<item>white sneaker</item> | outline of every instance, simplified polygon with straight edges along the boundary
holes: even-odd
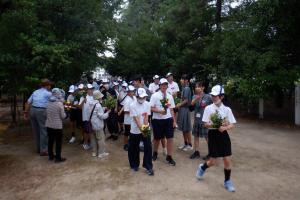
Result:
[[[180,146],[179,145],[178,149],[182,150],[186,148],[187,145],[184,144]]]
[[[105,152],[103,153],[98,155],[98,158],[102,159],[103,158],[104,158],[110,154]]]
[[[73,144],[75,142],[76,138],[75,137],[71,137],[70,141],[69,139],[69,144]]]
[[[96,157],[98,155],[96,153],[92,153],[92,157]]]
[[[192,146],[190,145],[186,145],[186,147],[182,150],[185,151],[189,151],[193,150]]]
[[[91,146],[87,144],[83,144],[83,148],[86,150],[88,150],[92,147]]]
[[[164,156],[168,155],[167,154],[167,149],[165,148],[163,148],[163,152],[162,150]]]

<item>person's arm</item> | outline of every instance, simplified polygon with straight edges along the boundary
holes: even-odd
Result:
[[[31,95],[25,104],[25,109],[23,113],[24,115],[24,119],[27,120],[28,120],[29,112],[31,107],[33,95]]]
[[[172,107],[170,110],[173,120],[173,128],[176,128],[177,126],[176,117],[174,111],[174,110]]]
[[[97,117],[100,119],[104,120],[108,118],[109,116],[109,112],[110,114],[111,110],[109,110],[106,112],[105,113],[102,107],[103,106],[98,105],[100,106],[97,108]]]
[[[194,106],[197,102],[198,101],[200,100],[200,96],[199,95],[195,95],[195,98],[192,100],[191,105]]]
[[[136,123],[138,128],[141,129],[142,128],[142,124],[140,123],[139,118],[138,116],[134,116],[133,118],[135,123]]]
[[[234,128],[235,127],[234,124],[229,124],[227,125],[223,125],[219,127],[221,128],[217,129],[221,132],[223,132]]]
[[[60,110],[60,115],[61,119],[65,119],[66,117],[65,109],[64,108],[63,103],[61,103],[59,104]]]

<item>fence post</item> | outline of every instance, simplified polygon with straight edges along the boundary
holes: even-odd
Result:
[[[300,126],[300,83],[296,83],[298,84],[295,84],[295,124],[299,126]]]
[[[265,99],[261,98],[259,100],[259,119],[263,119],[264,117],[264,100]]]

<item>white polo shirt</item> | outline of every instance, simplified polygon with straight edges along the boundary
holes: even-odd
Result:
[[[87,95],[86,97],[86,101],[83,105],[82,110],[82,120],[84,121],[88,121],[92,110],[94,105],[94,101],[93,96],[91,96]],[[80,101],[79,105],[80,104],[84,101],[84,97],[81,97]]]
[[[135,96],[131,97],[130,96],[126,96],[126,98],[124,100],[124,112],[130,112],[130,105],[136,101],[136,97]],[[130,125],[131,123],[132,117],[130,117],[130,113],[125,113],[124,116],[124,124],[126,125]]]
[[[144,124],[144,116],[147,115],[149,116],[151,113],[151,108],[149,102],[146,101],[142,104],[141,104],[136,101],[130,105],[130,117],[132,117],[131,124],[131,128],[130,132],[133,134],[141,134],[141,132],[136,123],[133,117],[138,117],[140,124]]]
[[[176,93],[180,91],[179,88],[178,84],[177,83],[173,81],[172,83],[168,83],[168,87],[167,92],[171,94],[172,96],[174,92],[175,93]]]
[[[159,84],[155,84],[154,82],[150,84],[149,87],[150,92],[153,94],[159,89]]]
[[[166,95],[166,97],[169,101],[170,105],[168,109],[167,110],[167,114],[165,115],[159,113],[153,112],[152,120],[153,119],[165,119],[172,118],[172,117],[171,113],[170,108],[175,108],[175,105],[174,100],[172,95],[167,92]],[[159,92],[154,93],[151,97],[150,101],[151,107],[156,108],[162,111],[163,109],[164,111],[163,105],[162,107],[161,101],[163,98],[163,93],[161,91],[157,91]]]
[[[225,116],[231,124],[237,123],[231,109],[228,107],[223,105],[223,102],[220,107],[216,106],[213,102],[213,104],[209,105],[205,108],[202,120],[203,122],[212,124],[211,119],[210,121],[210,116],[216,112],[217,111],[224,120]]]

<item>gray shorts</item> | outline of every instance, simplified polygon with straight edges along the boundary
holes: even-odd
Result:
[[[203,138],[207,138],[208,136],[208,129],[204,127],[204,125],[199,123],[195,123],[193,127],[193,128],[192,132],[193,136]]]

